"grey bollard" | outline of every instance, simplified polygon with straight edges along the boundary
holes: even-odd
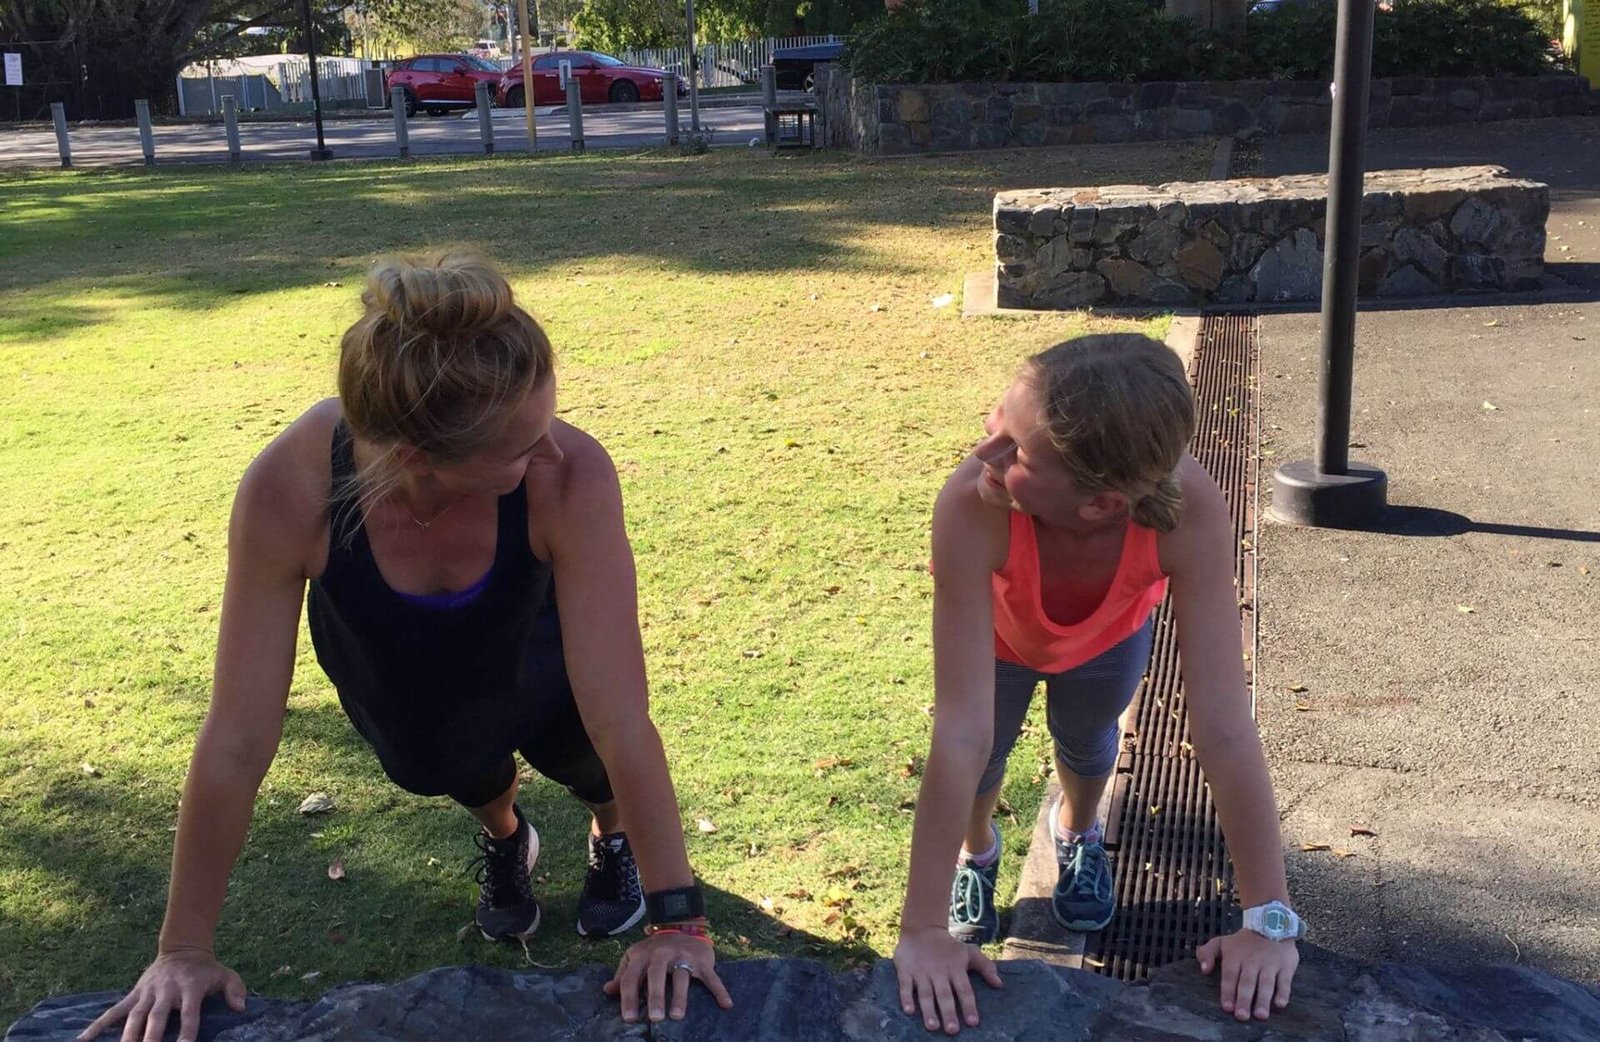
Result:
[[[155,148],[148,99],[135,99],[135,106],[144,165],[149,166],[155,165]]]
[[[490,101],[489,84],[480,80],[475,87],[475,98],[480,136],[485,154],[494,154],[494,143]]]
[[[760,70],[764,116],[765,140],[769,147],[776,144],[776,118],[774,112],[777,102],[775,67],[770,63],[762,66]]]
[[[65,169],[72,167],[70,146],[63,102],[51,102],[51,109],[58,146],[61,167]]]
[[[391,90],[391,106],[393,110],[394,126],[398,153],[401,158],[409,158],[408,134],[406,118],[404,88],[394,86]]]
[[[577,77],[569,75],[566,86],[566,91],[572,152],[582,154],[585,150],[581,105],[581,90]]]
[[[232,94],[224,94],[221,98],[221,105],[223,113],[227,139],[230,162],[239,163],[242,159],[242,153],[239,134],[236,100]]]
[[[666,135],[666,146],[676,146],[679,141],[679,124],[677,90],[678,75],[668,72],[663,79],[663,95]]]

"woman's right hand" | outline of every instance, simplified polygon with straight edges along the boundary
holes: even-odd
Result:
[[[130,992],[87,1027],[78,1037],[78,1042],[86,1042],[120,1021],[125,1021],[120,1042],[159,1042],[164,1035],[170,1013],[176,1011],[181,1018],[177,1042],[194,1042],[199,1032],[201,1004],[205,996],[222,991],[231,1010],[241,1012],[245,1009],[246,989],[239,975],[219,962],[211,952],[192,948],[159,955],[146,969]]]
[[[976,1027],[980,1022],[975,995],[968,977],[969,971],[976,971],[991,987],[1002,988],[1003,984],[994,963],[976,946],[963,943],[941,926],[902,932],[893,957],[898,978],[901,1003],[906,1014],[915,1016],[919,1003],[925,1027],[932,1032],[942,1027],[947,1035],[956,1035],[963,1020],[967,1026]]]

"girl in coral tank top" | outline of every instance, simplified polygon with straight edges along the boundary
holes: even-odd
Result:
[[[987,436],[953,474],[938,497],[933,521],[935,726],[915,820],[909,885],[895,958],[904,1010],[949,1033],[979,1022],[968,970],[999,986],[994,964],[979,949],[1000,933],[994,894],[1001,843],[993,818],[1006,763],[1037,683],[1044,681],[1061,796],[1050,814],[1059,874],[1051,911],[1068,930],[1102,930],[1114,915],[1112,880],[1095,812],[1118,755],[1119,719],[1146,671],[1151,647],[1151,614],[1170,584],[1195,753],[1209,782],[1252,928],[1209,941],[1196,952],[1202,973],[1220,967],[1222,1008],[1243,1021],[1285,1007],[1297,962],[1298,919],[1288,907],[1277,812],[1245,685],[1234,570],[1233,528],[1222,493],[1187,450],[1195,425],[1193,395],[1177,355],[1148,337],[1123,334],[1079,337],[1030,358],[986,421]]]

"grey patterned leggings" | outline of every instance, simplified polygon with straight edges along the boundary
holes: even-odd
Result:
[[[1047,694],[1047,723],[1060,762],[1075,774],[1091,778],[1109,773],[1115,765],[1118,749],[1118,718],[1130,703],[1148,667],[1153,638],[1153,620],[1148,619],[1136,633],[1089,662],[1060,674],[1047,674],[996,658],[994,746],[977,791],[987,794],[1001,783],[1010,753],[1018,737],[1035,688],[1040,680],[1045,681]]]

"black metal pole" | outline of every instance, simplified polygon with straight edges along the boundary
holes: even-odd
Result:
[[[1368,103],[1375,0],[1339,0],[1330,134],[1321,318],[1321,369],[1314,459],[1286,463],[1274,474],[1273,514],[1297,524],[1347,528],[1365,527],[1375,522],[1386,507],[1386,474],[1373,466],[1350,462],[1348,455],[1363,194],[1364,145]]]
[[[301,0],[301,10],[306,40],[316,139],[316,147],[310,151],[311,159],[321,161],[331,159],[333,153],[325,145],[324,132],[321,109],[316,56],[315,31],[311,10],[310,0]]]
[[[1319,473],[1343,476],[1347,471],[1363,185],[1365,129],[1367,121],[1374,9],[1373,0],[1340,0],[1336,47],[1330,141],[1322,305],[1322,358],[1315,462]]]

